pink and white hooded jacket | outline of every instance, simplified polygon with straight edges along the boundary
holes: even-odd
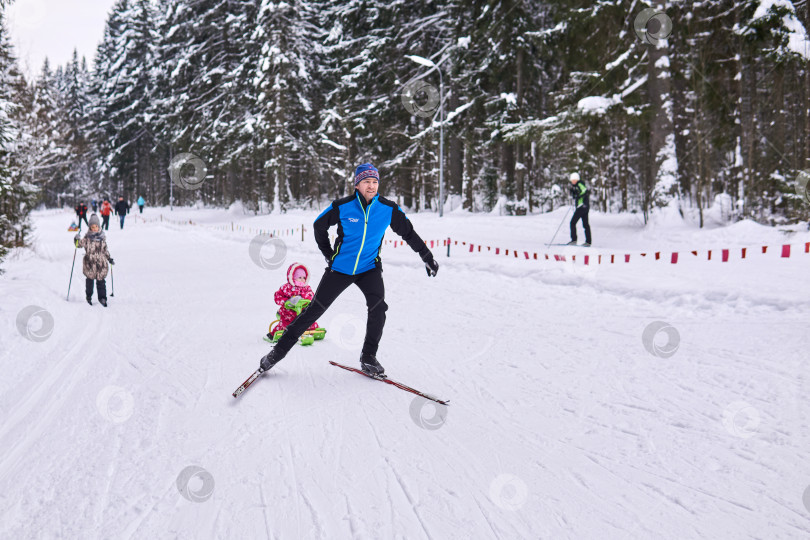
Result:
[[[302,264],[297,262],[290,265],[287,271],[287,282],[278,289],[274,296],[274,302],[280,306],[279,313],[281,320],[280,327],[285,328],[294,320],[297,315],[295,311],[285,308],[284,305],[286,301],[293,297],[298,296],[304,299],[312,300],[314,294],[311,288],[308,284],[309,278],[309,270]],[[303,285],[297,283],[294,279],[297,270],[299,275],[303,271],[304,276]],[[313,323],[310,329],[318,328],[317,323]]]

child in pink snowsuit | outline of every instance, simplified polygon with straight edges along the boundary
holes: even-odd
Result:
[[[283,307],[288,300],[293,299],[293,305],[300,299],[306,299],[311,300],[314,295],[312,290],[308,285],[309,273],[307,268],[302,264],[298,263],[294,263],[288,268],[287,275],[288,282],[281,286],[274,296],[275,303],[281,306],[279,310],[280,323],[274,328],[274,332],[281,330],[285,330],[290,323],[297,317],[296,311]],[[313,330],[319,327],[317,323],[313,323],[308,330]]]

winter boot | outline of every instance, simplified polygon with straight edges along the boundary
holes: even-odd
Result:
[[[591,243],[587,242],[586,242],[581,246],[586,247],[591,247]]]
[[[92,305],[92,298],[91,296],[87,296],[86,299],[88,304],[91,305]]]
[[[105,298],[100,298],[99,301],[104,307],[107,307],[107,299]]]
[[[384,369],[378,361],[374,355],[366,354],[362,354],[360,358],[361,367],[362,371],[371,375],[384,376]]]
[[[575,240],[570,241],[568,244],[565,245],[577,245],[577,241]]]
[[[260,364],[259,371],[262,373],[270,369],[283,358],[281,356],[274,348],[266,355],[261,359]]]

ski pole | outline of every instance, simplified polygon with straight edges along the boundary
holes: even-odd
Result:
[[[114,280],[113,265],[110,265],[111,284],[112,286],[111,297],[114,297]]]
[[[74,253],[73,262],[72,264],[70,277],[69,286],[67,294],[66,300],[69,301],[69,295],[70,289],[72,282],[72,277],[74,269],[75,263],[76,253],[78,249],[78,246],[75,246]]]
[[[546,246],[549,247],[553,242],[557,235],[569,212],[570,212],[571,206],[569,205],[567,209],[566,213],[560,223],[560,224],[555,232],[555,233],[551,240]]]

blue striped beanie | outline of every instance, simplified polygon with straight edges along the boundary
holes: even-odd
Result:
[[[373,165],[369,163],[365,163],[358,166],[356,170],[355,175],[354,185],[357,186],[359,182],[367,178],[375,178],[379,181],[379,174],[377,169]]]

